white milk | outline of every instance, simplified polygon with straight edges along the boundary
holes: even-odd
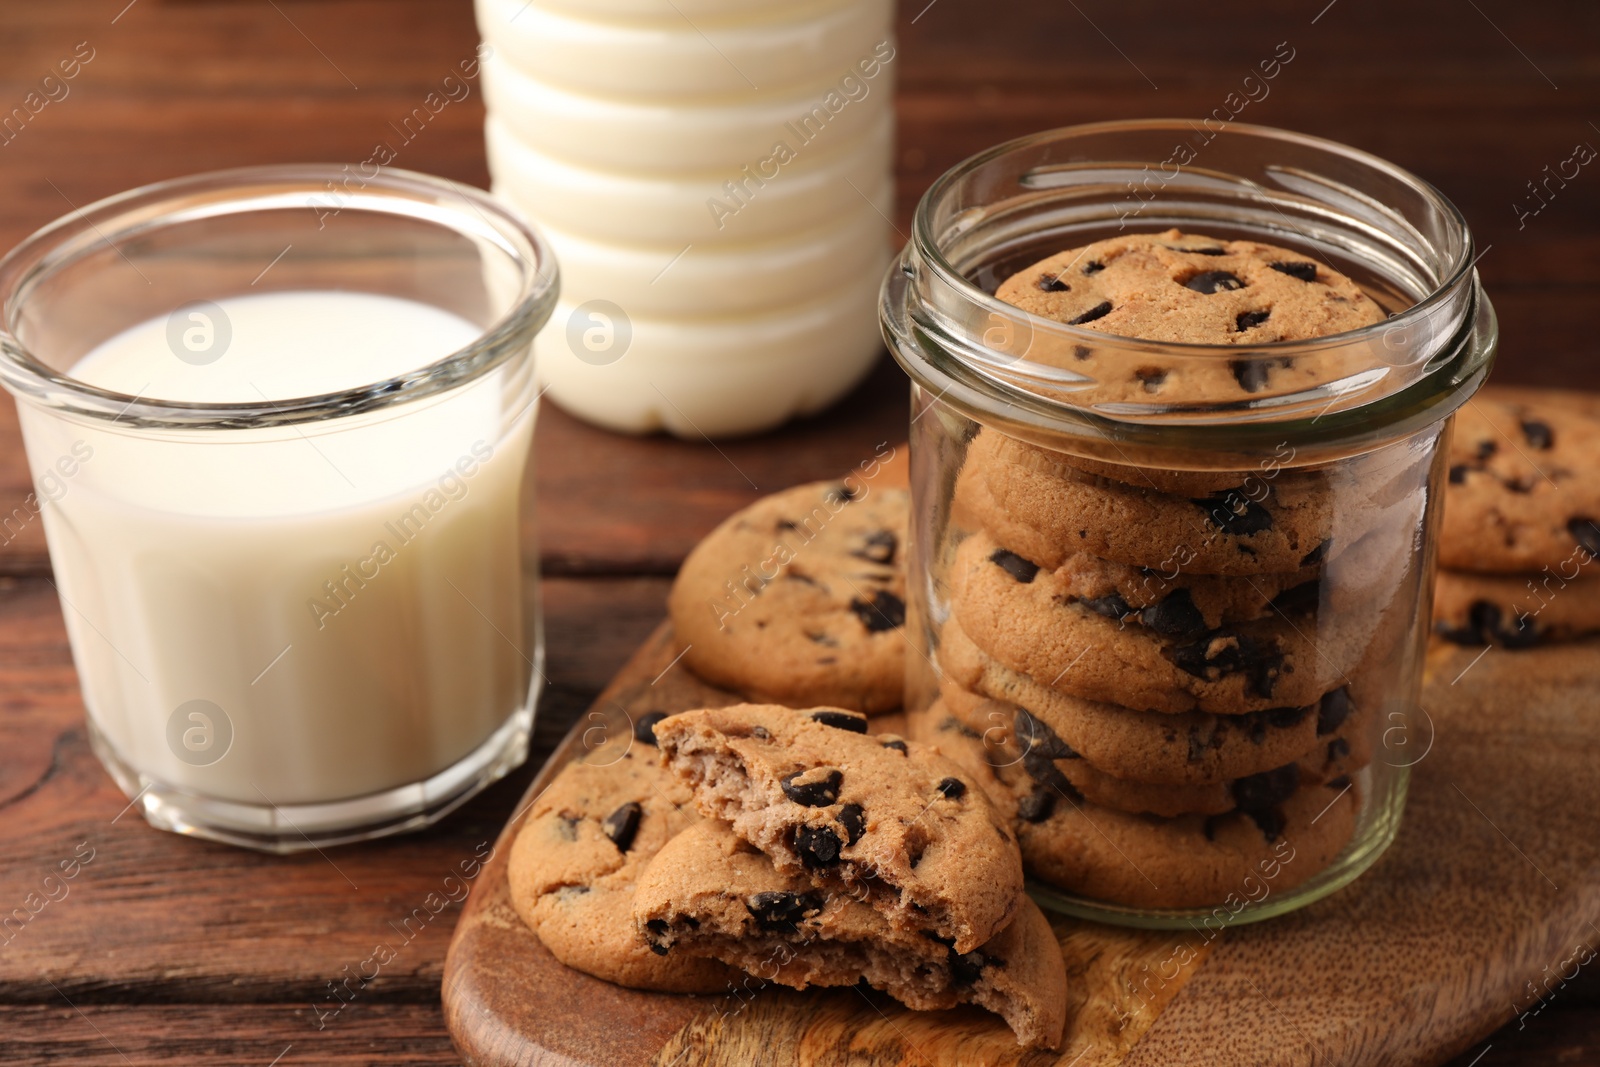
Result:
[[[322,804],[415,783],[448,768],[481,745],[528,700],[531,648],[524,631],[518,528],[518,495],[533,422],[531,411],[506,413],[500,374],[493,371],[459,393],[322,425],[141,437],[21,412],[36,475],[65,455],[76,468],[42,515],[89,716],[123,762],[163,783],[247,805]],[[439,309],[401,299],[356,293],[289,292],[220,300],[233,337],[219,359],[197,367],[173,355],[165,317],[135,326],[89,352],[70,372],[85,383],[149,398],[220,402],[279,401],[372,383],[428,365],[480,336],[477,326]],[[231,727],[227,754],[214,758]]]
[[[748,434],[824,407],[856,384],[882,350],[875,302],[892,246],[893,0],[476,0],[478,24],[487,46],[481,70],[487,110],[486,140],[494,190],[540,223],[563,267],[562,307],[536,342],[538,372],[553,398],[582,418],[631,433],[663,429],[688,437]]]

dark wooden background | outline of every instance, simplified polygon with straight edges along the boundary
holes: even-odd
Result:
[[[967,155],[1009,137],[1057,125],[1121,117],[1207,114],[1285,40],[1296,57],[1240,120],[1297,128],[1369,149],[1424,175],[1461,206],[1479,237],[1481,271],[1502,318],[1499,381],[1600,388],[1593,327],[1600,301],[1600,160],[1554,191],[1536,216],[1530,190],[1582,143],[1600,147],[1600,5],[1502,0],[1245,2],[907,0],[899,14],[899,226],[935,175]],[[389,925],[412,912],[501,825],[532,773],[525,768],[428,834],[285,861],[149,831],[88,752],[83,714],[38,522],[0,545],[0,916],[21,905],[59,861],[92,848],[93,862],[0,950],[0,1063],[454,1064],[438,1005],[442,960],[457,908],[450,907],[404,944]],[[144,183],[211,168],[305,160],[356,162],[476,45],[468,0],[5,0],[0,6],[0,117],[85,40],[94,53],[63,99],[48,104],[0,148],[0,248],[84,203]],[[763,492],[844,471],[905,432],[905,382],[887,361],[861,390],[828,415],[762,438],[720,445],[624,439],[586,428],[551,407],[543,413],[535,460],[549,635],[549,678],[538,727],[542,755],[661,616],[667,583],[686,550],[727,513]],[[1589,972],[1520,1027],[1513,1022],[1457,1065],[1600,1064],[1600,983]],[[439,114],[396,164],[486,185],[478,93]],[[0,515],[21,504],[30,489],[10,403],[0,403]],[[334,1016],[329,984],[357,970],[381,943],[398,954]]]

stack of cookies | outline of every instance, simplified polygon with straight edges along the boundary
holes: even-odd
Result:
[[[1018,845],[1003,816],[955,764],[928,747],[891,735],[869,735],[867,717],[850,711],[744,704],[667,716],[641,727],[639,738],[659,747],[659,761],[635,748],[614,764],[571,763],[538,800],[513,848],[510,864],[512,899],[523,919],[563,963],[635,988],[688,992],[759,988],[768,981],[795,988],[868,984],[919,1010],[976,1004],[1004,1016],[1023,1045],[1053,1047],[1061,1040],[1066,1008],[1065,965],[1051,926],[1025,894]]]
[[[1600,634],[1600,569],[1592,565],[1600,555],[1600,400],[1557,391],[1501,390],[1486,389],[1457,415],[1451,443],[1434,604],[1434,627],[1443,639],[1466,645],[1497,645],[1513,649]]]
[[[913,723],[914,735],[953,753],[965,739],[969,774],[987,764],[997,799],[1012,810],[1030,872],[1080,895],[1138,908],[1210,907],[1265,884],[1276,893],[1305,881],[1331,862],[1352,836],[1360,800],[1355,774],[1371,760],[1381,704],[1412,654],[1426,462],[1392,450],[1303,470],[1272,456],[1252,470],[1178,470],[1067,454],[981,427],[971,440],[955,484],[949,531],[939,546],[949,609],[935,636],[941,700]],[[1052,256],[1005,281],[996,295],[1039,315],[1145,339],[1215,344],[1299,340],[1379,322],[1384,313],[1351,281],[1289,249],[1170,232],[1111,240]],[[1227,384],[1242,397],[1261,389],[1280,368],[1251,363]],[[1144,383],[1157,401],[1186,389],[1174,374],[1151,372]]]

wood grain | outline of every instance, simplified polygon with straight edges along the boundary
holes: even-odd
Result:
[[[693,1063],[707,1067],[742,1067],[754,1063],[816,1067],[980,1063],[994,1067],[1116,1067],[1202,965],[1214,942],[1182,947],[1192,939],[1174,933],[1134,931],[1062,919],[1052,919],[1071,984],[1064,1041],[1057,1052],[1022,1050],[1000,1018],[969,1007],[947,1012],[912,1012],[888,998],[852,989],[797,992],[751,977],[720,995],[682,996],[628,990],[567,968],[554,958],[518,919],[510,900],[505,864],[523,816],[563,766],[577,757],[607,762],[607,746],[633,745],[632,723],[645,713],[728,704],[740,698],[701,682],[682,665],[669,624],[661,624],[573,728],[534,781],[501,835],[482,875],[482,888],[464,909],[447,957],[443,999],[446,1018],[465,1060],[476,1067],[547,1062],[599,1067]],[[903,732],[903,720],[895,714],[874,720],[880,730]],[[1153,988],[1145,976],[1171,966],[1172,974]]]
[[[1600,174],[1588,168],[1520,229],[1512,204],[1579,139],[1600,145],[1600,71],[1592,57],[1600,9],[1582,0],[1408,6],[1375,0],[1172,5],[1154,0],[1082,0],[1065,5],[912,0],[902,5],[898,30],[898,227],[939,172],[973,151],[1041,127],[1114,117],[1208,113],[1282,39],[1298,53],[1270,94],[1240,117],[1334,137],[1389,157],[1431,179],[1465,211],[1485,252],[1479,264],[1503,322],[1498,380],[1600,386],[1591,311],[1600,281]],[[84,749],[77,694],[37,525],[0,541],[0,574],[36,576],[0,591],[0,914],[91,831],[109,843],[62,902],[50,904],[0,956],[0,1063],[127,1063],[41,979],[65,979],[95,1026],[139,1063],[270,1063],[254,1050],[284,1030],[296,1046],[281,1062],[453,1064],[437,1002],[445,938],[430,931],[348,1009],[321,1044],[300,1044],[311,997],[421,894],[438,861],[455,862],[500,828],[532,774],[529,768],[427,835],[332,856],[359,884],[384,887],[322,914],[317,908],[350,891],[330,865],[272,861],[159,834],[116,814],[123,803]],[[48,104],[0,153],[0,248],[88,201],[151,181],[218,167],[310,160],[356,161],[477,42],[468,0],[59,0],[0,5],[0,114],[8,113],[79,40],[97,49],[65,100]],[[887,364],[847,404],[817,421],[722,447],[613,438],[546,410],[536,471],[544,565],[586,581],[549,584],[551,688],[540,715],[541,756],[660,618],[664,583],[589,576],[669,575],[690,545],[733,508],[776,486],[836,474],[881,440],[903,437],[905,385]],[[1600,995],[1581,995],[1582,977],[1526,1025],[1502,1029],[1477,1067],[1599,1063]],[[400,164],[481,185],[487,181],[476,92],[405,147]],[[29,487],[9,402],[0,402],[0,517],[21,504]],[[1172,1062],[1211,1059],[1194,1043]],[[1483,1049],[1475,1044],[1456,1063],[1468,1067]]]
[[[1151,1067],[1187,1061],[1202,1049],[1209,1062],[1285,1067],[1315,1064],[1436,1065],[1536,1004],[1523,990],[1532,981],[1555,995],[1600,952],[1600,837],[1594,812],[1600,805],[1600,718],[1593,713],[1600,680],[1600,642],[1519,652],[1439,646],[1430,658],[1424,717],[1391,727],[1383,757],[1413,765],[1412,792],[1400,838],[1372,870],[1339,894],[1284,917],[1223,932],[1142,933],[1057,917],[1052,919],[1073,983],[1066,1039],[1060,1054],[1021,1053],[997,1021],[978,1012],[916,1013],[852,990],[796,993],[753,981],[725,996],[694,998],[623,990],[563,967],[516,918],[505,883],[504,860],[521,820],[511,819],[451,944],[444,993],[446,1017],[465,1059],[476,1067],[552,1062],[598,1067],[691,1063],[729,1067],[758,1062],[776,1067],[873,1067],[902,1063]],[[631,735],[631,721],[647,710],[680,710],[731,698],[696,681],[674,658],[677,646],[663,624],[567,736],[518,809],[525,810],[566,762]]]

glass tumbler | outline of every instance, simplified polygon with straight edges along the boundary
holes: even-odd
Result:
[[[330,166],[284,166],[213,173],[149,186],[89,206],[36,233],[0,262],[0,379],[14,395],[96,754],[153,826],[280,853],[392,833],[432,823],[526,758],[542,657],[535,570],[524,571],[522,490],[537,406],[531,344],[557,299],[557,270],[547,245],[522,221],[476,189],[405,171],[359,177]]]
[[[1015,820],[1037,897],[1065,913],[1136,926],[1212,928],[1281,914],[1344,886],[1372,864],[1395,836],[1422,724],[1416,708],[1429,613],[1444,436],[1452,414],[1484,380],[1496,348],[1496,322],[1473,269],[1473,243],[1461,214],[1426,182],[1376,157],[1327,141],[1260,127],[1157,120],[1072,127],[1009,142],[963,162],[934,183],[915,213],[913,236],[883,287],[881,316],[892,352],[913,380],[911,633],[925,655],[912,656],[907,703],[917,734],[963,754]],[[999,282],[1045,257],[1108,237],[1168,230],[1277,244],[1353,278],[1388,314],[1385,322],[1313,340],[1245,346],[1146,342],[1037,317],[993,297]]]

